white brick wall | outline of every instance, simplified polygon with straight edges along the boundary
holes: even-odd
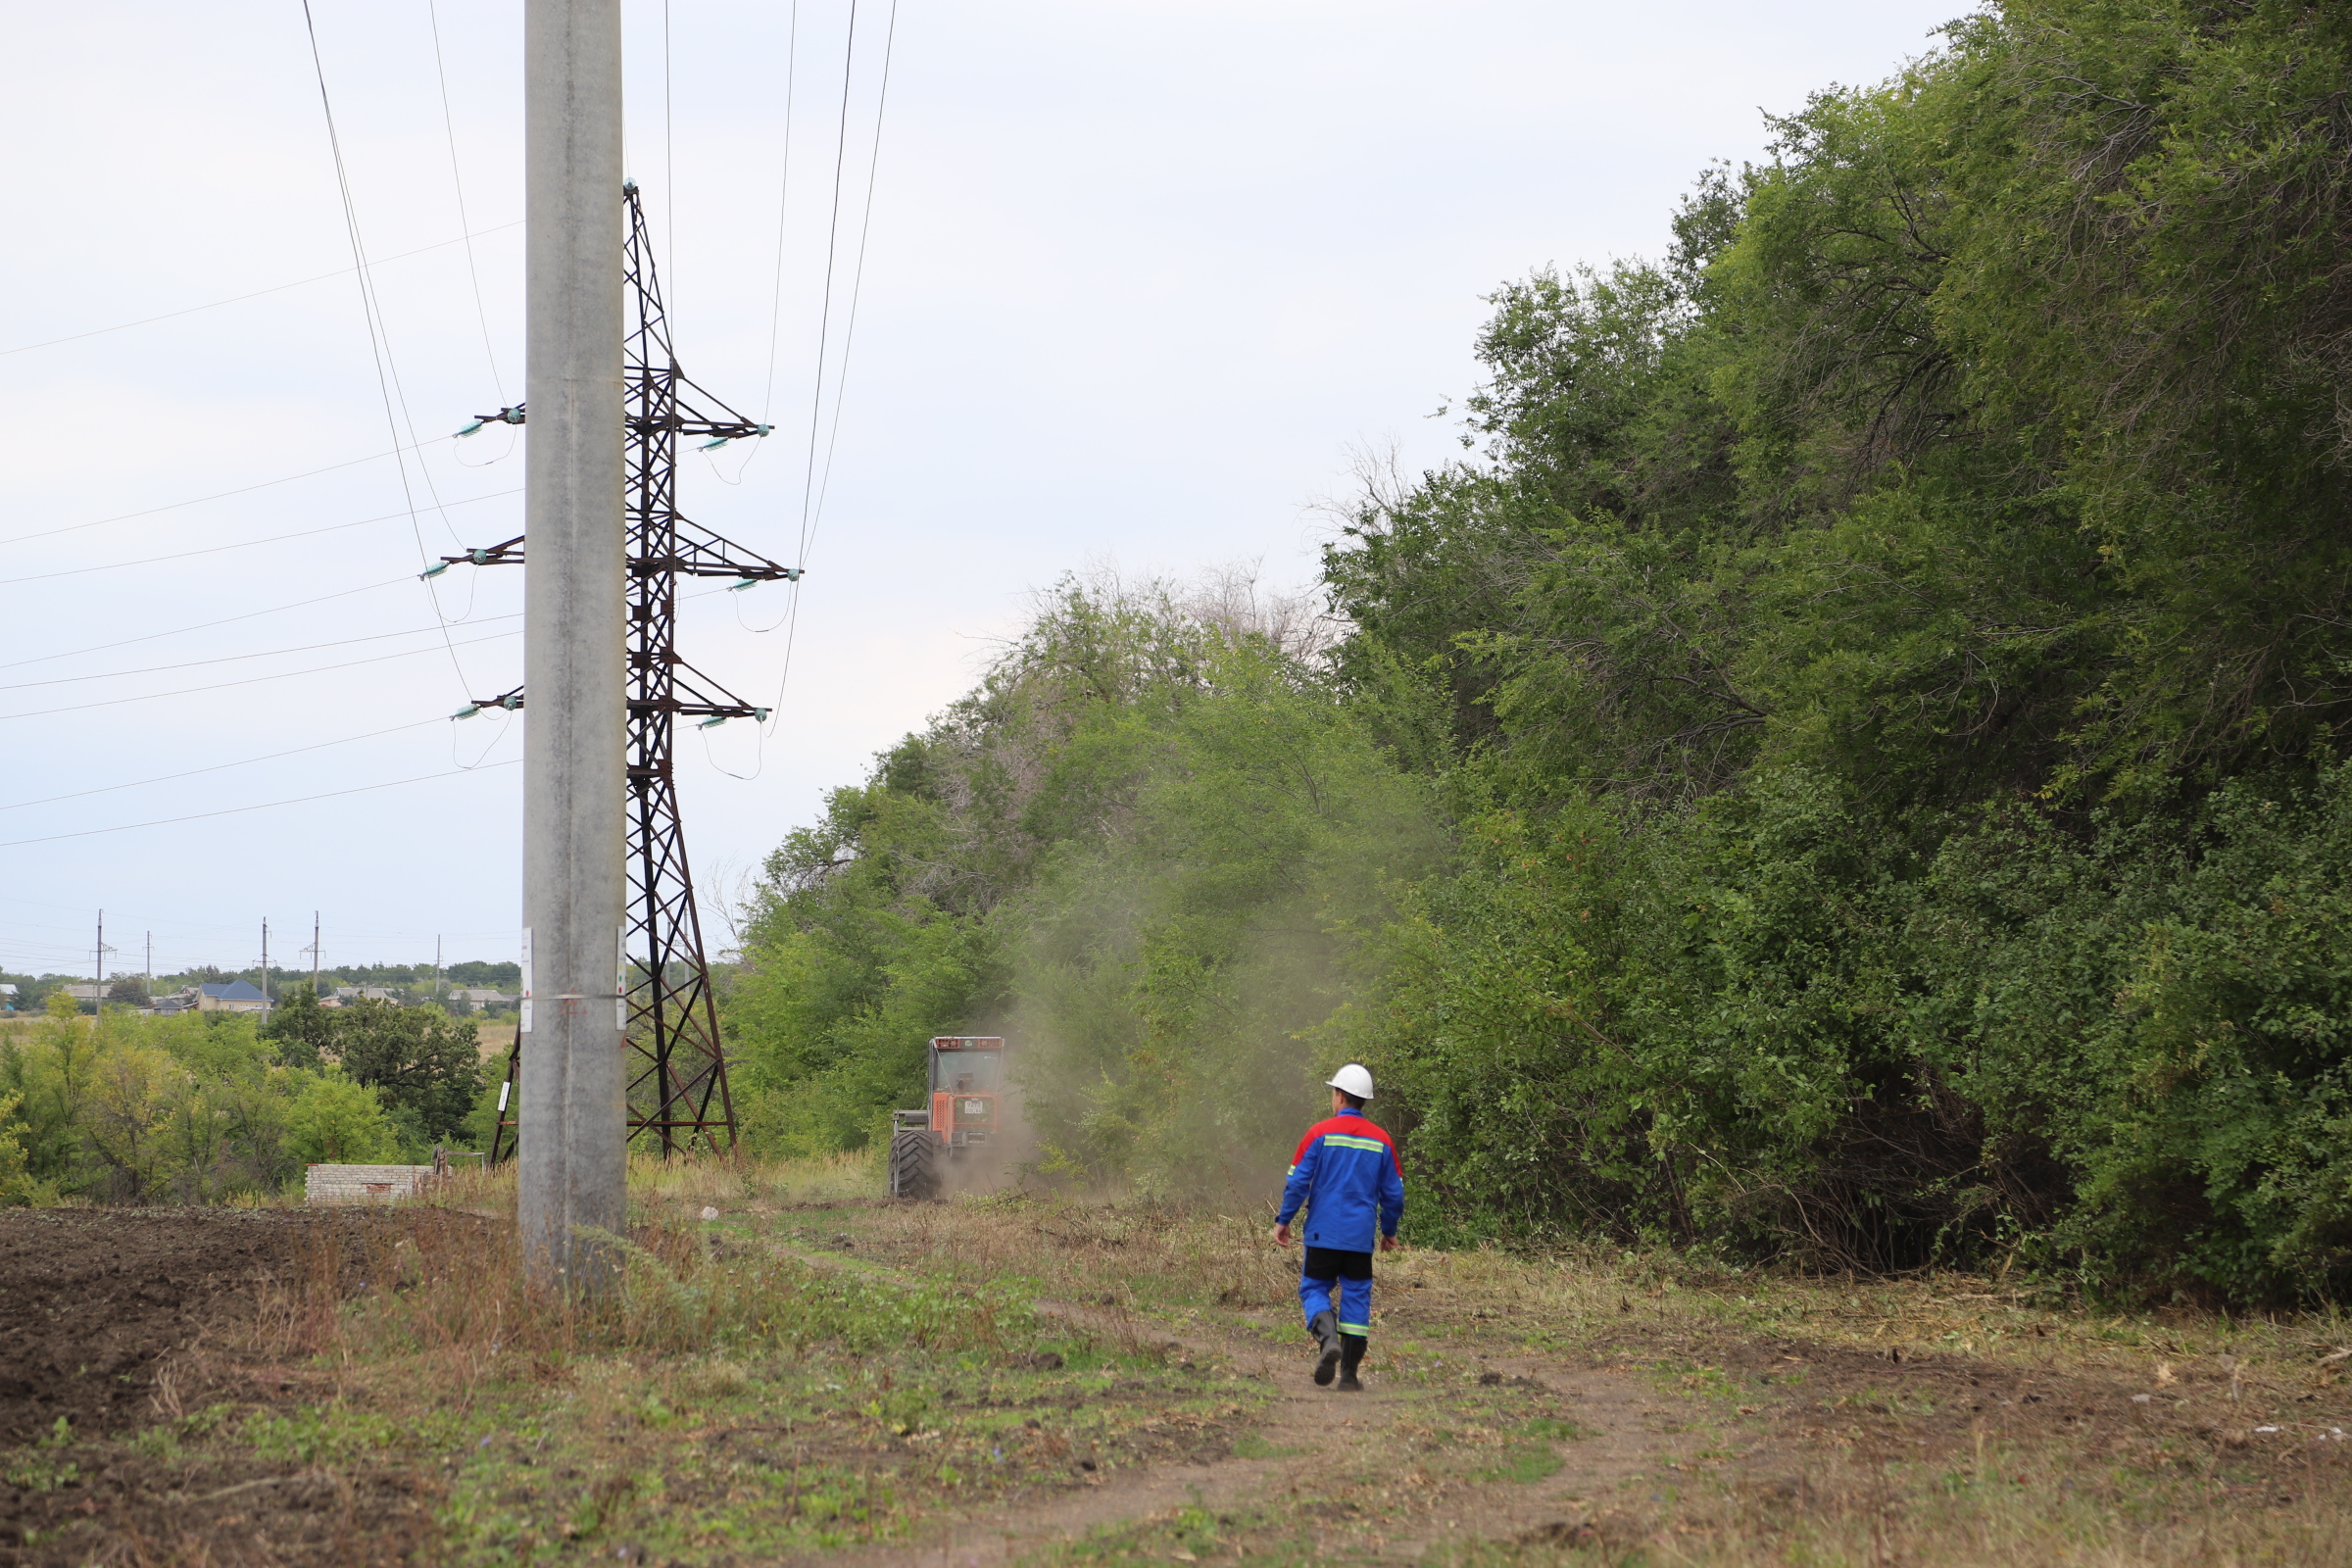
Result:
[[[429,1165],[385,1164],[310,1164],[306,1170],[306,1202],[310,1204],[336,1204],[385,1202],[416,1196],[430,1185],[434,1168]]]

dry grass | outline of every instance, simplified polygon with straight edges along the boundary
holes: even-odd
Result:
[[[1407,1250],[1379,1260],[1374,1354],[1446,1407],[1484,1368],[1584,1367],[1641,1379],[1688,1439],[1685,1457],[1561,1502],[1557,1517],[1499,1540],[1433,1551],[1440,1560],[1687,1563],[2316,1564],[2352,1562],[2352,1446],[2328,1429],[2352,1422],[2343,1374],[2346,1326],[2338,1313],[2237,1318],[2189,1310],[2123,1314],[2073,1307],[1959,1275],[1881,1282],[1727,1273],[1662,1254]],[[1048,1297],[1115,1305],[1162,1321],[1190,1319],[1277,1347],[1294,1343],[1297,1253],[1277,1250],[1258,1221],[1173,1209],[1002,1197],[860,1210],[852,1223],[868,1254],[961,1283],[1018,1277]],[[1196,1509],[1108,1533],[1061,1555],[1294,1558],[1386,1554],[1430,1497],[1387,1503],[1376,1489],[1340,1488],[1325,1499],[1345,1526],[1305,1529],[1280,1514],[1211,1517]]]
[[[503,1076],[506,1061],[511,1053],[517,1033],[518,1020],[511,1014],[499,1017],[479,1017],[475,1019],[479,1054],[484,1063],[493,1065],[493,1077]]]
[[[1268,1406],[1259,1386],[1159,1354],[1168,1332],[1238,1348],[1232,1365],[1284,1367],[1297,1347],[1297,1251],[1275,1249],[1261,1217],[1018,1193],[891,1204],[868,1157],[813,1162],[633,1160],[625,1290],[592,1307],[534,1296],[516,1284],[513,1170],[463,1174],[434,1199],[366,1227],[329,1228],[264,1320],[300,1408],[257,1410],[221,1422],[208,1448],[363,1475],[395,1462],[430,1483],[449,1559],[650,1547],[680,1562],[757,1560],[897,1535],[961,1509],[1099,1483],[1111,1467],[1225,1454]],[[1739,1272],[1665,1253],[1406,1250],[1380,1259],[1373,1354],[1396,1414],[1357,1458],[1293,1473],[1263,1505],[1158,1513],[1052,1548],[1054,1558],[1276,1562],[1407,1556],[1448,1563],[2297,1565],[2352,1562],[2352,1446],[2325,1433],[2352,1421],[2342,1316],[2102,1312],[1960,1275],[1879,1282]],[[1036,1315],[1037,1302],[1075,1303],[1092,1330]]]
[[[2093,1369],[2145,1380],[2151,1389],[2233,1388],[2238,1401],[2283,1398],[2341,1386],[2352,1356],[2321,1364],[2352,1344],[2352,1325],[2340,1310],[2238,1316],[2189,1308],[2122,1313],[2064,1305],[2024,1291],[1998,1291],[1980,1278],[1947,1274],[1901,1280],[1831,1279],[1696,1267],[1669,1252],[1601,1251],[1532,1256],[1495,1250],[1430,1251],[1409,1249],[1379,1258],[1384,1309],[1475,1329],[1481,1338],[1545,1348],[1587,1346],[1639,1330],[1683,1339],[1732,1331],[1753,1336],[1792,1336],[1895,1361],[1955,1356],[1998,1367]],[[1136,1207],[1002,1196],[945,1204],[891,1205],[863,1218],[863,1226],[898,1255],[962,1277],[988,1278],[1010,1269],[1071,1294],[1113,1275],[1131,1299],[1190,1307],[1271,1308],[1293,1301],[1298,1253],[1276,1249],[1257,1221],[1165,1207]]]

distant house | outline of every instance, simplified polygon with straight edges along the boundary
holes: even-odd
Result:
[[[19,988],[13,984],[0,984],[0,1010],[13,1011],[17,1009],[19,1003]]]
[[[396,1002],[396,998],[392,990],[386,988],[365,987],[336,987],[330,994],[320,999],[320,1006],[339,1007],[360,1001]]]
[[[183,988],[177,992],[156,997],[150,1010],[157,1015],[170,1016],[190,1010],[196,1010],[200,1004],[199,990],[192,986]]]
[[[106,988],[96,984],[68,984],[59,988],[67,995],[78,1002],[95,1003],[104,997]]]
[[[239,980],[225,983],[207,983],[197,987],[196,1005],[199,1011],[259,1012],[266,1010],[267,1000],[262,992],[250,983]]]
[[[466,1010],[498,1004],[511,1005],[518,1000],[516,996],[486,988],[455,988],[447,993],[447,1000]]]

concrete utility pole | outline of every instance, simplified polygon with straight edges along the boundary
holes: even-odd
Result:
[[[625,1220],[624,1004],[617,961],[625,907],[625,613],[622,108],[619,0],[525,0],[526,397],[525,619],[524,931],[518,1214],[528,1275],[540,1285],[593,1290],[610,1280],[615,1259],[599,1235],[620,1236]]]
[[[96,996],[94,1003],[94,1032],[102,1027],[106,998],[105,956],[117,950],[104,943],[104,912],[102,907],[98,912],[95,943]]]

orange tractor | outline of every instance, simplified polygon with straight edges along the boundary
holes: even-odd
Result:
[[[926,1199],[938,1196],[947,1166],[985,1152],[1000,1136],[999,1105],[1004,1045],[1003,1037],[941,1036],[929,1041],[929,1109],[896,1111],[889,1155],[889,1194],[895,1198]]]

